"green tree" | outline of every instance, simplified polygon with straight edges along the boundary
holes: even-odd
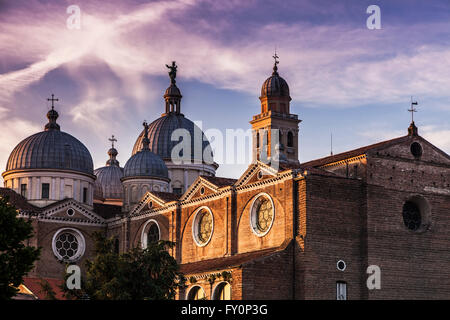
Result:
[[[0,197],[0,300],[10,299],[16,295],[18,291],[18,287],[23,281],[23,276],[33,269],[34,262],[38,259],[40,252],[40,248],[36,248],[25,245],[24,243],[33,236],[33,229],[31,221],[17,217],[17,209],[9,203],[7,198]]]
[[[154,300],[173,299],[176,294],[176,289],[184,285],[186,279],[179,271],[179,267],[175,259],[167,252],[167,248],[171,248],[174,244],[167,241],[161,241],[149,244],[148,248],[144,249],[137,247],[119,255],[115,250],[113,238],[108,239],[98,232],[94,234],[96,243],[95,258],[86,261],[86,274],[81,283],[81,290],[69,290],[65,288],[66,296],[81,299],[88,297],[95,300]]]

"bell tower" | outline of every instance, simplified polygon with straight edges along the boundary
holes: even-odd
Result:
[[[278,159],[279,163],[299,164],[298,142],[299,124],[301,122],[296,114],[290,114],[290,103],[291,99],[287,82],[279,75],[277,66],[279,62],[276,52],[273,57],[275,61],[272,74],[262,85],[261,94],[259,98],[261,102],[261,113],[254,116],[250,123],[252,125],[253,147],[253,163],[257,160],[264,162],[270,162]]]

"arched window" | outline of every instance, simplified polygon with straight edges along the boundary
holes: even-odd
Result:
[[[222,282],[216,286],[213,297],[214,300],[231,300],[231,285],[227,282]]]
[[[259,132],[257,132],[256,137],[256,147],[259,148],[260,146],[260,136]]]
[[[148,244],[159,241],[160,237],[159,229],[156,223],[152,223],[149,228],[147,234],[147,244]]]
[[[119,254],[120,250],[120,243],[118,238],[116,238],[114,242],[114,252],[117,254]]]
[[[287,137],[287,146],[290,147],[294,147],[294,137],[293,133],[289,131]]]
[[[206,299],[206,295],[204,290],[202,287],[198,286],[194,286],[189,292],[187,298],[187,300],[202,300]]]
[[[153,219],[149,219],[144,225],[142,229],[141,238],[141,244],[143,249],[147,248],[149,244],[159,241],[161,238],[161,233],[159,225],[157,221]]]

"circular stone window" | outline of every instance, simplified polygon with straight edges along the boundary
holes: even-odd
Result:
[[[67,211],[67,215],[72,216],[76,213],[75,212],[72,208],[69,208]]]
[[[259,179],[262,179],[263,178],[263,174],[262,171],[259,171],[257,175],[258,180]]]
[[[411,144],[410,149],[411,152],[414,157],[417,158],[421,157],[423,152],[422,146],[417,142],[415,142]]]
[[[210,240],[212,236],[214,223],[212,213],[209,208],[203,207],[198,210],[194,218],[193,227],[193,236],[194,240],[198,246],[205,246]]]
[[[337,263],[337,269],[341,271],[344,271],[346,268],[346,264],[343,260],[339,260]]]
[[[83,235],[77,230],[69,228],[61,229],[55,233],[53,237],[52,246],[53,251],[56,257],[60,260],[68,262],[72,262],[78,260],[84,254],[85,246],[85,241]]]
[[[406,201],[404,205],[403,206],[403,220],[406,227],[411,230],[415,231],[419,229],[422,223],[422,217],[420,209],[414,202],[410,201]]]
[[[205,188],[203,187],[201,187],[200,192],[201,195],[204,195],[205,193]]]
[[[266,194],[261,195],[256,197],[251,207],[251,223],[252,231],[258,236],[263,236],[267,234],[270,230],[274,220],[274,205],[272,200],[270,196]]]

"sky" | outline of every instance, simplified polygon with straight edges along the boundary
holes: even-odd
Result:
[[[59,100],[55,105],[62,131],[68,132],[84,143],[92,154],[95,168],[105,166],[112,133],[117,139],[118,159],[123,166],[129,158],[135,141],[142,130],[142,120],[153,121],[164,112],[163,93],[170,83],[165,65],[177,61],[177,84],[183,95],[181,110],[186,117],[202,126],[208,136],[208,130],[249,129],[252,116],[260,112],[259,98],[262,82],[271,75],[275,48],[279,58],[278,73],[289,83],[291,98],[291,111],[300,117],[299,157],[301,162],[330,155],[332,133],[334,154],[369,144],[405,135],[411,119],[410,109],[411,95],[418,104],[414,120],[419,129],[419,134],[444,151],[450,154],[450,2],[446,0],[390,0],[376,1],[355,0],[219,1],[207,0],[153,1],[86,1],[0,0],[0,167],[4,170],[10,152],[24,138],[42,130],[47,121],[46,113],[52,106],[47,100],[53,92]],[[238,178],[251,160],[244,163],[219,163],[218,176]],[[381,29],[368,29],[367,22],[373,14],[366,9],[375,3],[380,9]],[[73,28],[73,11],[67,11],[73,5],[80,9],[80,28]]]

